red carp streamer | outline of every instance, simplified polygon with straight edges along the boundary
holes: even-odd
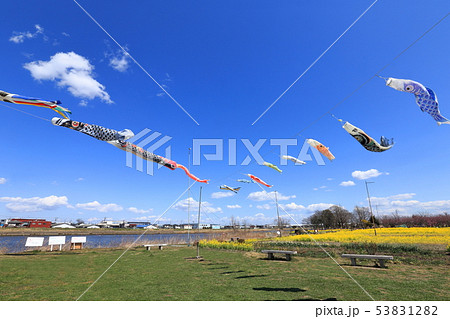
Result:
[[[186,167],[180,164],[176,164],[177,168],[179,168],[183,169],[188,176],[192,179],[198,182],[205,183],[207,184],[209,180],[201,180],[192,174],[190,172]]]
[[[257,182],[267,187],[271,187],[273,186],[266,183],[259,178],[251,174],[247,174],[250,178],[256,182]]]

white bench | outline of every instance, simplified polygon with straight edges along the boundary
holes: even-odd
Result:
[[[160,249],[158,250],[163,250],[163,246],[167,246],[169,244],[148,244],[143,246],[146,247],[147,250],[150,250],[152,246],[153,247],[157,247]]]
[[[351,264],[352,266],[356,266],[356,259],[374,259],[378,260],[381,268],[387,268],[385,265],[385,260],[393,260],[393,256],[379,255],[368,255],[348,254],[342,254],[341,257],[346,258],[350,258],[351,260]]]
[[[291,256],[297,254],[297,251],[291,251],[273,250],[264,250],[260,251],[263,253],[267,253],[268,255],[268,259],[274,260],[274,254],[285,254],[286,258],[286,260],[290,261],[291,260]]]

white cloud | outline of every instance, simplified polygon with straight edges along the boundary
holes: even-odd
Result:
[[[82,177],[80,177],[75,180],[76,182],[80,182],[86,180]]]
[[[370,178],[374,178],[379,176],[383,174],[389,175],[389,173],[384,173],[380,172],[376,169],[370,169],[366,171],[356,171],[352,172],[352,177],[357,179],[360,180],[365,180]]]
[[[384,206],[390,206],[392,201],[400,201],[404,200],[411,199],[417,194],[414,193],[407,193],[403,194],[399,194],[385,197],[371,197],[371,201],[373,205]]]
[[[241,208],[241,206],[237,204],[235,205],[227,205],[227,208],[232,209],[237,209]]]
[[[439,200],[422,202],[422,201],[411,199],[417,194],[413,193],[406,193],[404,194],[400,194],[383,197],[371,197],[372,206],[375,206],[380,214],[384,214],[391,213],[396,211],[405,215],[409,215],[420,212],[435,213],[450,212],[450,200]]]
[[[162,87],[167,91],[168,89],[168,85],[164,83],[168,83],[172,81],[172,80],[169,74],[167,72],[165,75],[165,78],[160,82]],[[162,90],[156,94],[156,96],[161,97],[165,96],[167,94]]]
[[[258,213],[252,216],[243,216],[245,217],[238,216],[234,218],[241,223],[241,224],[245,222],[248,223],[255,224],[272,222],[277,217],[271,216],[266,216],[262,213]],[[227,218],[228,220],[230,219],[228,218]]]
[[[157,217],[158,216],[143,216],[139,217],[133,218],[133,221],[151,221]]]
[[[303,205],[297,204],[293,202],[289,204],[280,204],[279,206],[284,209],[283,210],[287,212],[292,211],[297,211],[304,210],[305,208]]]
[[[59,87],[66,87],[71,94],[82,99],[93,99],[98,97],[107,103],[113,103],[109,95],[105,90],[106,87],[93,78],[93,74],[94,67],[90,64],[89,60],[73,52],[64,53],[60,52],[51,57],[49,61],[36,61],[25,64],[24,68],[30,71],[33,78],[37,80],[46,80],[55,81]]]
[[[84,203],[80,203],[76,204],[76,207],[82,209],[96,211],[102,212],[104,213],[109,212],[113,212],[122,211],[123,209],[121,206],[113,203],[105,204],[101,204],[97,201],[92,201],[94,202]]]
[[[312,204],[307,206],[306,209],[309,211],[324,210],[329,208],[335,204],[322,203],[318,203],[316,204]]]
[[[332,178],[327,178],[327,181],[332,181],[334,179]]]
[[[186,211],[188,211],[188,209],[191,211],[198,209],[199,204],[200,203],[196,201],[191,197],[186,199],[185,199],[178,202],[172,207],[178,210]],[[213,207],[211,203],[204,201],[202,201],[202,210],[204,209],[206,213],[211,213],[222,212],[222,209],[219,207]]]
[[[2,177],[1,179],[0,177],[0,184],[5,184],[7,181],[7,179]]]
[[[356,184],[352,181],[344,181],[340,183],[340,186],[348,187],[351,186],[355,186]]]
[[[38,25],[35,25],[35,27],[36,31],[33,33],[29,31],[23,32],[13,32],[13,36],[10,37],[9,41],[16,43],[23,43],[25,39],[30,39],[35,37],[40,34],[43,34],[44,30],[43,28]]]
[[[257,209],[270,210],[273,208],[271,205],[267,204],[262,204],[264,205],[257,205],[256,207]]]
[[[235,195],[235,193],[229,191],[227,192],[223,191],[225,192],[215,192],[211,194],[211,198],[216,199],[230,197]]]
[[[114,55],[109,55],[109,65],[114,69],[120,72],[124,72],[129,68],[129,64],[130,60],[129,56],[122,51],[121,51]]]
[[[87,222],[92,223],[92,222],[96,222],[100,220],[101,219],[97,217],[93,217],[88,219],[87,218]]]
[[[395,206],[405,207],[418,206],[421,204],[419,201],[415,200],[411,200],[407,201],[392,201],[391,200],[390,205]]]
[[[258,192],[254,192],[249,194],[247,198],[248,199],[255,201],[275,200],[275,192],[272,192],[260,191]],[[294,198],[296,198],[296,195],[288,196],[282,194],[277,192],[276,196],[278,200],[288,200]]]
[[[0,197],[0,202],[6,202],[5,207],[9,210],[13,212],[36,212],[46,210],[53,210],[63,206],[68,206],[68,198],[65,196],[58,196],[52,195],[47,197],[42,198],[38,197],[27,198],[17,197]]]
[[[143,214],[148,213],[152,211],[154,210],[151,208],[146,210],[142,209],[139,209],[135,207],[130,207],[129,206],[128,211],[139,214]]]
[[[407,193],[403,194],[399,194],[390,196],[388,198],[392,200],[397,200],[412,199],[412,198],[417,195],[414,193]]]

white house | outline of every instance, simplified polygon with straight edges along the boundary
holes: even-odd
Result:
[[[76,228],[76,227],[66,223],[61,223],[63,224],[57,224],[50,227],[54,228]]]

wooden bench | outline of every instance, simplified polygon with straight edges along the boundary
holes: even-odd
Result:
[[[291,255],[293,255],[297,254],[297,251],[291,251],[273,250],[264,250],[260,251],[263,253],[267,253],[268,255],[268,259],[274,260],[274,254],[285,254],[286,258],[286,260],[290,261],[291,259]]]
[[[356,259],[374,259],[378,260],[381,268],[387,268],[385,265],[385,260],[393,260],[393,256],[379,255],[368,255],[348,254],[342,254],[341,257],[346,258],[350,258],[351,260],[351,264],[352,266],[356,266]]]
[[[163,250],[163,246],[167,246],[169,244],[148,244],[143,246],[146,247],[147,250],[150,250],[152,246],[153,247],[157,247],[160,249],[158,250]]]

